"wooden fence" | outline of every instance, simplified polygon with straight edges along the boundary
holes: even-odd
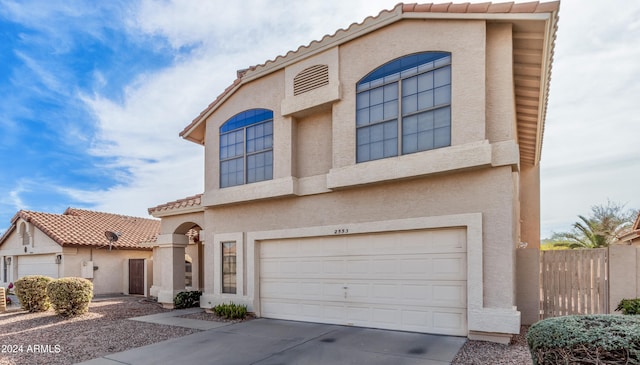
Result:
[[[576,314],[595,314],[608,313],[609,309],[608,260],[608,248],[600,249],[583,249],[548,251],[541,251],[541,298],[542,318]]]

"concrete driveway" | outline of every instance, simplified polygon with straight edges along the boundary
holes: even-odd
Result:
[[[305,364],[449,364],[466,340],[466,338],[381,330],[362,328],[266,319],[257,319],[249,321],[227,325],[179,338],[169,340],[135,349],[109,355],[82,363],[86,365],[147,364],[258,364],[262,365]]]

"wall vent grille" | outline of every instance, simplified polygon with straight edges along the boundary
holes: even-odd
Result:
[[[315,65],[301,71],[299,74],[294,77],[294,96],[316,89],[329,84],[329,80],[328,65]]]

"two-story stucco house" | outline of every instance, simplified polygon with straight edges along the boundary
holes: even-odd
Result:
[[[515,298],[518,291],[516,253],[525,241],[533,251],[539,244],[539,166],[559,2],[514,4],[402,4],[267,62],[238,72],[238,78],[180,133],[183,138],[205,146],[205,190],[203,194],[150,208],[150,214],[163,219],[154,254],[155,270],[152,294],[167,303],[184,287],[185,249],[197,256],[192,267],[195,286],[204,290],[200,306],[210,307],[223,302],[245,303],[258,316],[274,318],[497,339],[518,332],[522,317]],[[199,229],[199,240],[189,245],[185,232]]]

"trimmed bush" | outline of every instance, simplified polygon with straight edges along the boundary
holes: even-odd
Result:
[[[228,319],[244,319],[247,314],[247,305],[237,305],[233,303],[229,304],[224,304],[216,305],[213,309],[214,313],[219,316]]]
[[[47,293],[51,301],[52,306],[57,314],[64,317],[71,317],[83,314],[88,312],[90,302],[93,296],[93,285],[91,281],[83,278],[70,277],[66,278],[55,279],[47,285]]]
[[[174,299],[174,309],[181,309],[195,307],[199,306],[199,302],[202,291],[186,291],[184,292],[179,292]]]
[[[570,316],[551,318],[540,321],[531,326],[527,335],[527,340],[534,364],[539,365],[574,364],[640,364],[640,317],[612,315],[585,315],[583,316]]]
[[[618,306],[617,305],[616,311],[621,311],[625,315],[636,315],[640,314],[640,298],[635,298],[637,299],[622,299]]]
[[[47,311],[50,307],[50,302],[47,293],[47,286],[53,279],[47,276],[35,275],[30,276],[26,276],[17,280],[14,282],[15,290],[15,295],[17,296],[22,308],[30,312],[38,312]]]

